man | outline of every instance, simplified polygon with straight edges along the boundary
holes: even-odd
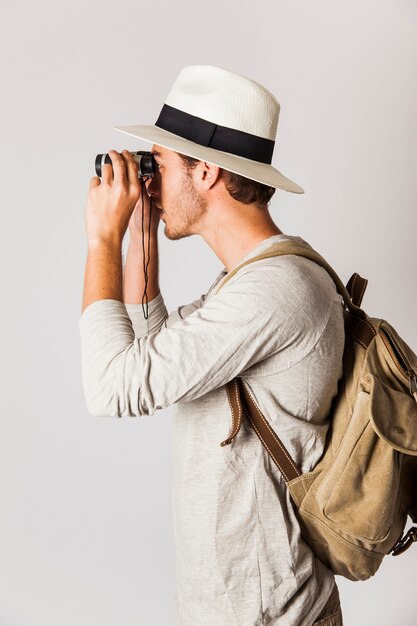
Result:
[[[318,560],[303,539],[284,480],[249,424],[244,419],[238,436],[226,448],[219,445],[229,431],[231,400],[224,386],[238,375],[245,380],[256,402],[303,473],[312,469],[321,456],[329,423],[327,417],[342,371],[344,329],[341,297],[327,271],[308,259],[293,255],[268,258],[244,265],[220,288],[223,280],[234,269],[267,249],[272,243],[302,238],[284,234],[269,216],[268,203],[276,187],[300,194],[304,190],[270,165],[279,115],[279,103],[262,85],[239,75],[213,66],[188,66],[181,71],[154,126],[134,126],[117,128],[151,142],[158,169],[143,194],[136,165],[128,151],[109,151],[113,166],[103,165],[102,179],[92,178],[86,208],[88,247],[82,315],[80,319],[83,381],[88,410],[93,416],[150,416],[163,407],[173,406],[174,530],[176,545],[176,625],[254,626],[263,623],[275,626],[341,625],[342,617],[334,575]],[[198,233],[225,265],[209,290],[198,299],[168,315],[158,282],[157,236],[160,219],[165,223],[165,236],[173,240]],[[141,230],[151,250],[150,282],[144,285],[141,273],[144,261],[138,235]],[[131,233],[124,278],[120,248],[127,228]],[[149,289],[149,316],[145,319],[138,306],[144,286]],[[150,198],[159,212],[151,212]]]

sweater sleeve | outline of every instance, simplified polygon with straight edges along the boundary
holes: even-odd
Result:
[[[160,292],[155,298],[148,302],[148,318],[146,319],[144,315],[142,304],[130,303],[125,303],[126,311],[131,321],[134,332],[136,337],[142,337],[154,332],[158,332],[168,317],[168,312],[161,292]]]
[[[142,337],[155,332],[159,332],[163,328],[169,328],[176,322],[185,318],[197,309],[203,306],[208,295],[214,287],[220,280],[224,276],[225,272],[221,272],[209,289],[207,293],[203,293],[199,298],[190,303],[179,306],[169,314],[163,297],[161,292],[152,300],[148,302],[148,319],[145,318],[142,304],[130,303],[124,303],[136,337]]]
[[[179,401],[189,401],[200,397],[225,384],[253,364],[285,348],[301,344],[308,351],[324,329],[330,310],[330,303],[325,304],[316,297],[318,306],[314,307],[315,292],[307,293],[301,280],[294,290],[294,281],[275,269],[269,276],[260,275],[255,268],[241,275],[237,274],[215,295],[193,310],[185,317],[174,315],[170,326],[163,324],[159,331],[142,336],[136,335],[124,303],[111,299],[96,300],[84,310],[79,321],[81,341],[82,379],[87,408],[90,414],[96,416],[138,416],[153,415],[157,409],[165,408]],[[291,287],[291,297],[286,296]]]
[[[207,294],[203,294],[197,299],[191,303],[179,306],[169,314],[168,313],[161,291],[154,299],[148,302],[148,319],[145,318],[141,304],[125,303],[126,310],[131,322],[136,337],[142,337],[159,331],[163,328],[170,328],[176,321],[184,319],[191,313],[202,306],[205,300]]]

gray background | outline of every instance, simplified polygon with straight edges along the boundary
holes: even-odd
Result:
[[[150,149],[150,145],[113,131],[111,125],[154,123],[176,75],[185,64],[217,64],[259,81],[274,93],[282,105],[273,164],[307,190],[303,196],[277,191],[272,201],[272,214],[283,232],[301,235],[329,259],[345,284],[355,270],[370,280],[363,304],[369,315],[386,318],[417,351],[416,305],[417,79],[416,3],[411,0],[267,1],[158,2],[4,1],[0,4],[2,221],[1,230],[2,307],[0,475],[0,626],[173,626],[174,561],[171,505],[170,408],[147,419],[94,418],[86,412],[81,383],[78,321],[80,316],[86,247],[84,208],[95,155],[110,149]],[[415,569],[417,546],[403,556],[386,558],[374,579],[359,584],[338,578],[346,626],[415,626],[416,618]],[[169,311],[200,296],[210,286],[223,265],[199,236],[171,242],[160,227],[160,285]]]

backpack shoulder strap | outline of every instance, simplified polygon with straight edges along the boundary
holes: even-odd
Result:
[[[348,285],[354,300],[358,302],[358,306],[354,303],[349,292],[337,274],[324,258],[307,243],[291,241],[284,241],[273,244],[260,254],[250,259],[239,265],[227,274],[217,287],[215,293],[217,294],[221,287],[244,266],[255,261],[276,256],[291,254],[302,256],[310,259],[323,267],[330,275],[335,283],[338,292],[342,297],[347,308],[358,317],[366,318],[367,316],[364,310],[359,306],[368,280],[362,278],[356,273],[352,276]],[[358,293],[352,290],[352,285],[355,275],[360,279],[357,284],[361,289],[359,298]]]
[[[352,301],[355,305],[360,307],[365,290],[368,283],[368,280],[362,277],[356,272],[351,276],[351,277],[346,285],[346,288],[349,293]]]

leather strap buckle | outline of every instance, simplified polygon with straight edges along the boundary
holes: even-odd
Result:
[[[409,548],[413,542],[417,542],[417,527],[411,527],[408,531],[401,539],[399,539],[390,552],[395,556],[401,554]]]

